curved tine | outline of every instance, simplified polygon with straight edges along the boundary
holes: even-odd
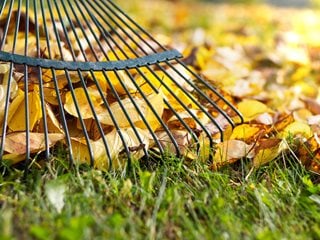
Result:
[[[182,88],[167,72],[160,64],[156,64],[158,68],[162,70],[162,71],[171,81],[175,83],[176,86],[184,92],[188,97],[188,98],[192,99],[193,103],[197,105],[201,110],[201,111],[205,113],[210,120],[214,123],[221,133],[223,132],[221,128],[215,121],[207,112],[203,107],[203,106],[196,101],[195,100],[193,96]],[[210,141],[210,146],[213,146],[213,143],[211,135],[208,131],[206,127],[199,121],[198,117],[193,114],[190,110],[174,93],[162,80],[161,82],[163,85],[170,93],[188,113],[201,127],[204,131],[208,137]]]
[[[191,135],[194,141],[198,143],[198,139],[194,132],[188,125],[179,115],[166,99],[164,99],[165,104],[167,105],[172,112],[177,118],[185,128]],[[142,72],[139,68],[139,73],[147,82],[151,87],[153,91],[155,91],[157,94],[159,91],[150,81]],[[181,156],[180,150],[178,144],[174,138],[171,133],[169,135],[169,136],[173,143],[176,149],[178,157],[179,156]],[[157,78],[157,80],[163,84],[162,80],[148,65],[147,67],[148,71],[155,77]],[[167,134],[169,130],[169,133],[170,131],[167,126],[166,129]]]
[[[242,124],[244,122],[243,117],[241,113],[228,101],[210,84],[198,75],[195,73],[190,69],[188,67],[184,62],[179,59],[176,59],[176,60],[179,64],[183,65],[185,69],[189,71],[195,78],[203,84],[209,89],[212,91],[221,99],[239,116]]]
[[[231,116],[227,115],[225,111],[224,111],[211,99],[200,89],[193,83],[182,74],[181,73],[174,65],[169,62],[167,62],[168,66],[172,69],[186,82],[199,94],[207,100],[219,113],[223,115],[223,116],[230,124],[233,128],[235,126],[233,120],[229,117]]]
[[[53,80],[55,91],[57,97],[58,103],[59,112],[61,117],[61,121],[63,128],[68,148],[68,150],[70,161],[70,166],[74,165],[73,154],[70,135],[69,132],[67,125],[66,118],[64,111],[60,91],[58,86],[58,82],[55,71],[52,67],[50,70],[51,70]],[[44,10],[43,1],[40,1],[40,5],[44,27],[48,52],[49,58],[52,59],[49,36],[47,27],[46,22],[45,12]],[[58,44],[60,46],[59,41]]]
[[[59,50],[60,54],[60,58],[63,62],[64,60],[63,53],[60,39],[58,31],[56,27],[56,26],[52,9],[53,9],[51,5],[50,0],[47,0],[48,7],[47,8],[49,11],[52,24],[57,43]],[[47,43],[49,39],[49,35],[46,36],[47,41]],[[46,27],[46,24],[47,23],[45,23],[47,19],[44,19],[44,23]],[[42,2],[41,0],[40,2],[42,7],[43,7]],[[47,32],[47,28],[46,28],[46,32]],[[51,56],[50,52],[49,50],[49,53]],[[44,14],[43,15],[44,17]]]
[[[45,143],[45,157],[48,161],[50,155],[49,144],[48,130],[47,121],[46,108],[45,104],[43,88],[42,70],[39,66],[38,68],[38,72],[39,84],[40,92],[41,106],[43,122],[44,133]],[[36,43],[37,53],[37,57],[40,57],[40,38],[39,33],[38,14],[37,1],[35,0],[33,2],[34,9],[35,25]]]
[[[96,53],[92,45],[92,44],[87,35],[88,35],[85,30],[84,27],[79,19],[79,17],[76,13],[70,2],[70,0],[67,0],[68,5],[70,8],[73,15],[77,22],[78,26],[79,26],[88,45],[92,53],[96,60],[97,62],[98,60],[98,58]],[[93,33],[93,31],[91,27],[86,18],[81,14],[82,16],[81,20],[86,22],[88,28],[90,29],[92,35]],[[103,51],[103,48],[100,43],[96,36],[97,35],[93,35],[96,41],[99,46],[101,51]],[[87,54],[83,53],[84,57],[86,57],[86,55]],[[68,14],[69,21],[70,23],[70,18]],[[79,40],[77,40],[80,45]],[[77,4],[77,1],[74,2]],[[62,0],[63,6],[64,4]]]
[[[94,12],[99,15],[99,16],[109,27],[109,28],[114,30],[114,34],[117,35],[122,42],[123,43],[127,46],[130,51],[137,57],[139,57],[139,55],[127,42],[110,24],[105,18],[91,2],[90,1],[88,2],[92,9],[96,11]],[[111,40],[115,43],[118,48],[124,55],[127,59],[130,59],[127,54],[118,43],[112,36],[113,35],[108,34]],[[101,29],[104,29],[103,25],[98,21],[97,20],[95,21]],[[82,0],[81,0],[82,2],[84,1]]]
[[[86,128],[84,121],[84,120],[81,114],[80,109],[74,90],[70,76],[69,72],[66,68],[65,73],[65,74],[67,78],[68,84],[75,108],[76,108],[77,115],[78,115],[82,130],[82,131],[84,135],[90,157],[90,163],[93,167],[94,163],[94,158],[91,144]],[[80,73],[81,75],[81,72]]]
[[[111,157],[108,145],[105,139],[105,137],[99,121],[90,98],[87,91],[85,91],[86,96],[89,103],[97,124],[102,138],[109,158],[109,163],[110,169],[112,166],[112,157]],[[115,120],[116,119],[112,119],[114,120],[113,122],[115,125],[120,135],[124,145],[126,145],[123,137],[119,127]],[[104,96],[101,88],[97,81],[95,81],[97,87],[98,87],[100,95],[101,95],[102,99],[104,99]],[[78,44],[81,48],[82,49],[79,39],[78,39],[76,35],[76,39],[78,43]],[[82,83],[83,88],[86,89],[86,87],[84,81],[81,81]],[[83,50],[82,51],[82,52],[86,60],[88,60],[87,59]],[[71,22],[69,17],[70,24],[73,26],[72,20]],[[95,54],[93,50],[93,52],[94,54],[97,60],[98,60],[97,56]],[[91,72],[94,79],[95,79],[94,74]],[[109,107],[107,103],[105,103],[105,106]],[[112,115],[111,110],[110,110],[109,114]],[[91,47],[91,44],[89,40],[88,42]],[[138,137],[139,139],[139,135],[136,133]],[[129,159],[130,155],[130,153],[128,156]],[[128,150],[127,153],[129,152]]]
[[[112,158],[111,156],[109,147],[105,139],[104,133],[100,123],[96,112],[90,96],[87,89],[85,82],[80,70],[78,70],[78,74],[80,77],[81,84],[83,88],[88,102],[90,106],[90,108],[93,114],[96,125],[97,123],[98,129],[99,131],[106,149],[106,151],[109,161],[109,167],[113,166],[112,165]],[[97,86],[98,89],[99,87],[102,93],[101,87],[99,86]],[[103,95],[102,98],[104,98]]]
[[[109,3],[118,11],[124,16],[127,17],[125,18],[140,30],[140,31],[146,35],[162,49],[165,51],[167,50],[164,46],[157,41],[152,35],[145,30],[138,24],[128,15],[112,1],[110,1],[108,0],[108,4]]]
[[[73,60],[76,61],[76,55],[73,48],[70,40],[69,37],[66,27],[62,18],[61,12],[58,5],[56,0],[53,0],[54,3],[58,14],[59,19],[59,23],[60,22],[63,29],[63,30],[65,37],[66,40],[70,51],[72,56]],[[61,54],[63,54],[62,52]]]
[[[26,173],[27,175],[30,158],[30,129],[29,122],[30,124],[29,104],[29,100],[28,91],[29,93],[28,86],[28,66],[24,64],[24,79],[25,109],[25,117],[26,145],[26,150],[25,175]],[[28,43],[29,23],[29,0],[26,0],[26,17],[25,36],[25,44],[24,53],[26,57],[28,54]],[[19,14],[20,16],[20,12],[19,10]],[[20,22],[20,18],[18,21]],[[17,29],[19,28],[18,26]]]
[[[140,109],[132,97],[130,93],[124,84],[121,80],[121,79],[118,72],[116,71],[114,71],[114,72],[118,79],[121,84],[125,90],[129,98],[133,104],[137,111],[141,117],[143,121],[146,125],[147,126],[148,124]],[[125,114],[129,121],[130,118],[130,120],[129,122],[132,127],[141,145],[145,144],[143,143],[141,138],[133,122],[132,124],[130,122],[131,120],[130,116],[125,113]],[[143,150],[147,158],[149,158],[149,154],[146,148],[144,146]],[[125,108],[123,106],[123,111],[126,112]],[[119,102],[120,106],[122,105],[122,102]],[[113,87],[114,86],[110,87],[113,88]]]
[[[90,31],[103,54],[106,58],[108,60],[109,60],[107,54],[101,44],[99,40],[99,38],[96,34],[92,28],[90,23],[89,23],[87,19],[84,15],[83,10],[82,12],[80,5],[79,7],[78,1],[74,1],[75,5],[76,3],[77,8],[79,11],[81,15],[83,20],[84,20]],[[98,58],[94,50],[92,48],[91,50],[96,59],[98,60]],[[70,2],[70,0],[67,0],[68,3],[71,8],[73,12],[74,10]],[[84,35],[89,42],[90,42],[87,38],[87,34],[84,34]],[[81,26],[83,25],[79,22],[77,23]],[[90,48],[92,47],[91,43],[90,45],[89,44]],[[85,33],[83,30],[82,31]]]
[[[0,7],[0,18],[2,14],[6,4],[7,0],[3,0],[1,4],[0,2],[1,6]]]
[[[112,16],[107,12],[109,11],[103,11],[103,13],[107,15],[112,22],[129,38],[138,48],[140,48],[145,55],[148,55],[148,53],[141,47],[139,43],[138,44],[134,38],[133,38],[131,34],[126,31]],[[114,9],[110,9],[107,4],[102,5],[102,4],[98,2],[94,2],[99,6],[100,11],[101,9],[102,11],[104,7],[108,7],[106,8],[113,13],[113,15],[128,27],[134,35],[135,35],[140,39],[144,39],[135,31],[118,15],[112,10]],[[157,53],[157,51],[148,44],[146,45],[155,53]]]
[[[102,99],[105,107],[106,107],[110,117],[118,133],[126,152],[128,158],[129,160],[131,155],[129,149],[125,141],[125,140],[118,123],[115,118],[110,108],[109,104],[105,98],[103,97]],[[93,71],[91,70],[90,72],[92,76],[93,80],[97,86],[99,91],[100,95],[103,95],[103,92],[99,83],[96,78]],[[104,136],[103,135],[103,140],[105,145],[107,145],[106,141]],[[111,168],[112,164],[111,159],[110,161],[110,167],[108,168]]]
[[[113,85],[111,81],[108,77],[106,71],[103,71],[103,74],[109,85],[113,94],[116,98],[118,103],[119,103],[120,107],[124,114],[137,137],[139,142],[139,143],[143,145],[142,139],[141,139],[140,135],[137,130],[136,127],[132,121],[121,100],[119,95]],[[121,83],[121,79],[116,69],[113,71],[117,77],[117,78]],[[148,157],[148,153],[144,147],[144,152],[147,157]],[[131,160],[129,157],[129,165],[131,164]]]
[[[0,158],[2,161],[4,150],[6,133],[7,132],[8,114],[10,95],[11,83],[12,79],[13,67],[13,63],[11,62],[10,64],[9,77],[7,85],[6,98],[5,102],[4,117],[2,133],[0,148]],[[7,33],[11,16],[12,12],[13,0],[11,2],[11,3],[9,11],[9,16],[6,23],[5,36]],[[16,42],[19,26],[15,28],[13,47],[12,52],[14,52],[15,48]],[[20,12],[21,5],[21,1],[19,1],[19,5],[18,7]],[[18,13],[17,20],[20,18],[19,14]],[[17,22],[17,25],[19,25],[19,21],[18,20]],[[1,42],[4,43],[4,42],[5,41]]]
[[[95,123],[96,123],[106,149],[106,151],[109,161],[109,166],[111,169],[112,165],[112,158],[111,156],[109,147],[107,142],[106,141],[103,130],[100,123],[96,112],[94,108],[94,106],[87,90],[86,84],[80,70],[78,70],[78,73],[80,77],[81,84],[84,90],[87,99],[94,117]],[[65,5],[63,1],[60,3],[62,3],[64,10],[70,24],[72,30],[75,36],[77,43],[86,62],[87,60],[86,53],[85,53],[84,49],[83,49],[77,34],[75,31],[74,25],[70,18]],[[88,39],[84,30],[78,18],[75,14],[73,8],[71,7],[73,13],[82,30],[85,37],[96,59],[98,60],[98,59],[89,40]],[[100,93],[102,93],[102,89],[101,89],[100,85],[95,85],[101,90]],[[100,94],[101,98],[105,98],[103,94]]]
[[[125,90],[126,94],[127,94],[137,110],[141,117],[144,123],[148,129],[152,137],[156,143],[162,156],[164,153],[163,149],[157,137],[149,124],[139,108],[132,97],[131,94],[125,85],[122,81],[120,81],[121,85]],[[129,70],[126,69],[125,71],[126,73],[137,88],[140,94],[142,94],[142,96],[145,101],[151,110],[154,115],[162,126],[165,126],[161,118],[161,116],[159,116],[154,108],[145,95],[137,85],[134,78],[133,77],[130,73]]]
[[[8,34],[9,27],[12,14],[12,10],[14,2],[14,0],[11,0],[9,8],[9,13],[7,14],[7,18],[6,23],[4,28],[3,37],[1,40],[0,46],[0,50],[2,50],[4,46],[6,41],[5,41]]]
[[[87,56],[86,52],[85,54],[85,49],[83,49],[83,47],[80,41],[78,34],[76,32],[75,27],[69,15],[70,15],[67,10],[64,1],[61,1],[61,3],[65,12],[65,14],[68,20],[71,27],[73,33],[76,39],[77,44],[79,47],[83,57],[84,57],[85,61],[88,61]],[[90,41],[87,39],[88,44],[91,45]],[[75,16],[75,17],[79,22],[78,16]],[[85,37],[87,34],[84,32],[83,32]]]
[[[125,151],[129,160],[131,159],[131,155],[127,145],[124,138],[123,134],[111,111],[109,107],[109,105],[105,98],[102,98],[104,103],[105,108],[106,107],[111,118],[113,123],[114,123],[117,131],[125,149]],[[103,31],[101,31],[100,27],[93,15],[89,10],[89,9],[85,7],[86,10],[90,17],[98,28],[106,41],[109,47],[115,55],[118,60],[119,58],[117,54],[112,47],[106,37]],[[95,77],[93,71],[90,71],[95,82],[97,86],[99,86],[98,82]],[[101,96],[103,96],[103,92],[101,91],[101,87],[98,88],[98,89]],[[108,80],[105,75],[104,73],[104,77]],[[79,8],[77,9],[82,9],[78,6]],[[108,58],[106,54],[107,60]],[[130,161],[129,164],[130,166]]]
[[[65,73],[67,77],[68,84],[71,94],[76,110],[77,114],[79,118],[78,118],[80,122],[83,134],[84,134],[85,140],[87,144],[88,150],[90,157],[90,163],[93,167],[94,163],[94,158],[91,144],[82,115],[81,114],[77,99],[75,95],[74,90],[71,79],[69,74],[69,70],[65,69]],[[73,60],[76,61],[76,56],[69,38],[68,35],[65,25],[63,22],[62,16],[60,11],[59,10],[56,0],[53,0],[62,26],[69,49],[72,55]],[[79,78],[82,72],[78,72],[80,73]],[[63,55],[62,51],[60,54]],[[88,100],[90,99],[89,97]]]
[[[111,40],[118,48],[124,56],[128,59],[129,59],[128,55],[126,54],[118,44],[112,37],[110,33],[106,32],[104,30],[95,17],[89,9],[83,2],[83,0],[80,0],[82,4],[87,11],[91,19],[99,31],[103,38],[106,42],[109,48],[113,53],[116,57],[118,59],[120,59],[117,52],[115,50],[113,46],[112,47],[109,41]],[[104,54],[107,60],[110,60],[107,54],[103,51]],[[106,33],[108,34],[108,36],[107,38]],[[78,5],[79,9],[82,9],[79,7]],[[77,4],[77,1],[76,2]]]
[[[0,161],[2,161],[4,152],[5,143],[5,139],[7,131],[8,117],[9,108],[10,92],[12,79],[13,67],[13,63],[10,63],[9,75],[7,86],[6,96],[5,103],[4,114],[2,128],[2,133],[0,145]]]

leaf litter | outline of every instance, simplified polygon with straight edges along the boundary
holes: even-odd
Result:
[[[149,106],[148,101],[154,107],[156,112],[171,130],[182,152],[187,158],[208,160],[212,157],[211,165],[217,167],[232,163],[244,158],[249,159],[254,167],[258,167],[275,159],[288,149],[293,142],[297,146],[295,153],[306,167],[320,173],[320,95],[319,88],[320,58],[319,32],[320,18],[316,11],[278,9],[265,6],[250,6],[250,12],[241,6],[216,5],[214,13],[207,26],[190,33],[190,29],[180,30],[180,37],[171,39],[160,33],[154,33],[156,38],[182,51],[185,63],[218,89],[223,96],[236,106],[243,116],[245,122],[232,129],[225,127],[224,142],[220,142],[217,128],[210,123],[209,119],[198,111],[197,98],[186,94],[165,75],[160,71],[141,68],[145,77],[141,77],[135,70],[126,71],[85,73],[83,80],[74,72],[44,70],[40,72],[37,68],[30,67],[28,73],[28,93],[25,92],[23,67],[16,65],[11,68],[9,63],[0,63],[0,122],[3,129],[5,106],[8,91],[10,92],[4,151],[4,159],[10,159],[15,163],[23,160],[26,153],[26,145],[23,140],[26,136],[26,128],[25,114],[28,109],[31,153],[38,153],[45,150],[43,122],[45,117],[48,124],[48,142],[51,149],[57,142],[65,142],[65,131],[62,120],[61,110],[66,116],[74,158],[81,163],[89,163],[92,156],[97,168],[107,169],[111,158],[115,167],[122,166],[123,140],[137,160],[144,155],[143,149],[157,148],[141,116],[145,116],[145,120],[155,133],[161,145],[171,151],[175,151],[172,141],[165,133],[159,120]],[[214,140],[214,147],[210,149],[208,140],[201,134],[201,143],[197,155],[189,154],[195,149],[192,137],[170,111],[167,101],[191,129],[197,129],[197,124],[188,112],[184,111],[177,99],[180,99],[207,128]],[[46,48],[41,48],[41,58],[61,59],[61,55],[56,42],[50,40],[51,52]],[[37,56],[36,39],[31,30],[28,42],[28,56]],[[168,68],[167,73],[173,77],[184,90],[191,91],[188,84],[176,73]],[[158,20],[159,24],[166,25],[168,21],[176,22],[177,29],[186,20],[175,17]],[[72,55],[62,38],[62,52],[66,61],[72,61]],[[227,126],[215,111],[207,109],[222,126]],[[45,106],[41,105],[39,82],[43,80],[43,94]],[[228,113],[228,107],[213,96],[212,100]],[[89,137],[89,142],[85,140],[81,130],[84,123]],[[23,54],[24,46],[18,40],[16,53]],[[286,19],[280,18],[283,13],[295,14],[295,18]],[[116,54],[109,50],[107,56],[109,60],[117,60]],[[177,68],[182,75],[192,78],[186,70]],[[175,8],[171,16],[178,16],[179,9]],[[58,205],[53,203],[59,212],[62,205],[60,199]],[[115,92],[122,98],[119,103],[114,97]],[[126,58],[121,52],[117,52],[118,58]],[[9,41],[4,48],[8,50],[12,47]],[[98,55],[100,61],[107,60],[102,55]],[[81,30],[76,28],[82,34],[79,39],[85,43]],[[127,95],[128,91],[133,98],[135,105]],[[25,109],[26,98],[29,102],[29,108]],[[107,155],[105,148],[105,141],[109,147]],[[64,106],[59,110],[59,100]],[[130,122],[123,109],[130,115]],[[83,61],[78,53],[77,60]],[[119,131],[115,128],[115,121],[118,125]],[[87,59],[95,59],[89,54]],[[130,76],[134,78],[135,84],[131,81]],[[0,30],[4,27],[1,20]],[[171,91],[178,97],[173,98]],[[91,155],[88,149],[88,144],[91,148]],[[75,45],[75,38],[70,41]],[[53,78],[59,79],[55,84]],[[223,18],[219,12],[224,12]],[[110,106],[105,107],[105,101]]]

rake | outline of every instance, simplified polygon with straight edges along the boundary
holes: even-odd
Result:
[[[206,148],[213,149],[216,142],[223,141],[223,131],[241,121],[241,117],[233,103],[229,101],[215,88],[195,73],[178,51],[162,45],[123,11],[111,0],[1,0],[0,7],[0,126],[1,134],[0,151],[1,161],[9,159],[14,162],[24,161],[27,169],[32,159],[40,154],[44,159],[49,159],[60,151],[62,146],[71,164],[85,162],[97,167],[106,169],[130,164],[132,159],[159,157],[172,153],[180,157],[190,153],[198,155]]]

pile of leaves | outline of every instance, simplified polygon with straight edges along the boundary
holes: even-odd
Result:
[[[316,28],[320,23],[316,13],[311,11],[279,10],[267,7],[252,7],[251,11],[239,6],[214,6],[215,14],[205,27],[190,31],[186,23],[190,9],[182,5],[178,7],[161,6],[161,9],[173,9],[171,17],[158,19],[159,13],[152,22],[160,26],[166,26],[166,21],[173,21],[178,37],[169,38],[163,34],[153,33],[161,42],[179,49],[185,57],[184,61],[200,75],[218,89],[243,114],[244,122],[233,128],[225,124],[223,143],[217,139],[213,149],[209,148],[206,138],[202,143],[199,156],[191,154],[192,150],[188,137],[176,136],[187,158],[214,159],[210,164],[215,168],[244,158],[252,160],[253,166],[257,167],[271,161],[288,152],[293,155],[311,170],[319,172],[320,148],[319,132],[320,114],[319,74],[320,70],[320,47],[317,35],[308,31],[320,32]],[[23,67],[15,66],[10,91],[10,102],[7,121],[8,132],[3,157],[17,162],[24,159],[26,153],[25,136],[25,100],[27,95],[29,102],[30,152],[35,153],[45,150],[41,94],[44,98],[46,118],[48,122],[49,142],[50,147],[65,139],[65,135],[59,110],[59,98],[68,117],[67,125],[71,133],[71,140],[74,157],[84,162],[90,162],[91,157],[87,145],[91,146],[96,167],[107,168],[108,162],[105,147],[86,96],[87,91],[95,108],[96,114],[105,134],[104,139],[111,148],[110,157],[117,161],[121,161],[124,146],[109,114],[103,104],[106,100],[110,106],[112,115],[116,118],[127,145],[138,159],[144,155],[142,148],[148,149],[155,146],[149,133],[128,97],[122,97],[121,103],[127,110],[138,132],[134,132],[120,108],[119,102],[112,96],[110,87],[103,73],[84,74],[85,86],[77,73],[68,75],[63,71],[54,71],[48,70],[41,73],[44,86],[42,94],[39,86],[38,69],[29,69],[28,78],[28,94],[25,91]],[[143,109],[147,120],[160,140],[163,133],[159,122],[137,92],[126,72],[119,71],[118,73],[112,72],[107,76],[117,93],[126,95],[119,78],[125,83],[136,103]],[[164,98],[179,112],[179,106],[164,89],[155,93],[136,72],[131,72],[140,88],[147,96],[159,115],[170,125]],[[10,64],[0,63],[1,80],[0,97],[0,122],[3,122],[3,115],[10,71]],[[49,53],[47,49],[41,49],[41,58],[61,59],[60,53],[52,41],[53,51]],[[31,33],[28,42],[29,56],[37,56],[35,38]],[[280,15],[285,14],[297,14],[296,22],[280,22]],[[177,89],[176,93],[187,106],[195,102]],[[62,41],[64,60],[73,60],[69,50]],[[146,75],[154,86],[161,85],[148,70],[144,69]],[[89,143],[82,137],[84,124],[90,138]],[[53,74],[59,79],[59,86],[54,86]],[[109,51],[109,60],[116,60],[113,52]],[[97,87],[97,81],[104,94],[103,99]],[[162,80],[165,76],[160,71],[156,73]],[[141,147],[137,135],[143,140],[144,146]],[[206,12],[214,9],[205,5]],[[76,60],[84,61],[79,53]],[[61,96],[57,96],[55,88],[59,89]],[[21,55],[26,47],[21,45]],[[75,106],[74,101],[78,101],[79,109]],[[170,79],[165,80],[170,87]],[[11,49],[10,43],[5,48]],[[146,4],[144,8],[153,7]],[[309,23],[309,30],[305,30]]]
[[[1,107],[3,113],[0,117],[4,141],[3,158],[15,163],[42,152],[47,152],[59,142],[64,144],[73,160],[78,162],[93,163],[95,167],[106,169],[110,166],[109,159],[113,162],[113,167],[121,166],[128,157],[141,158],[150,150],[161,151],[170,150],[174,153],[179,151],[184,154],[190,153],[195,149],[191,134],[181,122],[184,121],[189,129],[193,130],[198,137],[203,136],[195,118],[209,128],[210,121],[199,105],[213,116],[218,115],[217,109],[210,109],[192,93],[193,89],[187,84],[185,79],[192,81],[194,74],[182,65],[172,61],[171,65],[164,62],[158,65],[123,70],[97,71],[73,71],[26,66],[4,62],[0,63],[1,89]],[[105,33],[99,29],[74,23],[62,24],[60,14],[44,24],[38,19],[28,18],[23,10],[20,15],[15,10],[9,18],[5,14],[0,23],[1,32],[6,33],[5,38],[4,52],[36,58],[73,62],[94,61],[113,61],[130,59],[148,54],[148,44],[158,45],[141,32],[142,41],[132,34],[134,41],[125,34],[125,30],[118,28],[108,31],[108,38],[104,37]],[[219,139],[218,129],[212,125],[209,131]],[[18,29],[14,20],[20,16],[20,25]],[[167,134],[171,130],[172,138]],[[175,146],[172,137],[177,141]],[[30,22],[28,28],[26,22]]]

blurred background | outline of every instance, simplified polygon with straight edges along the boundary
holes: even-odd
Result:
[[[267,3],[274,5],[283,6],[300,7],[305,6],[311,6],[317,3],[313,0],[203,0],[208,2],[225,3],[252,3],[256,2]]]

